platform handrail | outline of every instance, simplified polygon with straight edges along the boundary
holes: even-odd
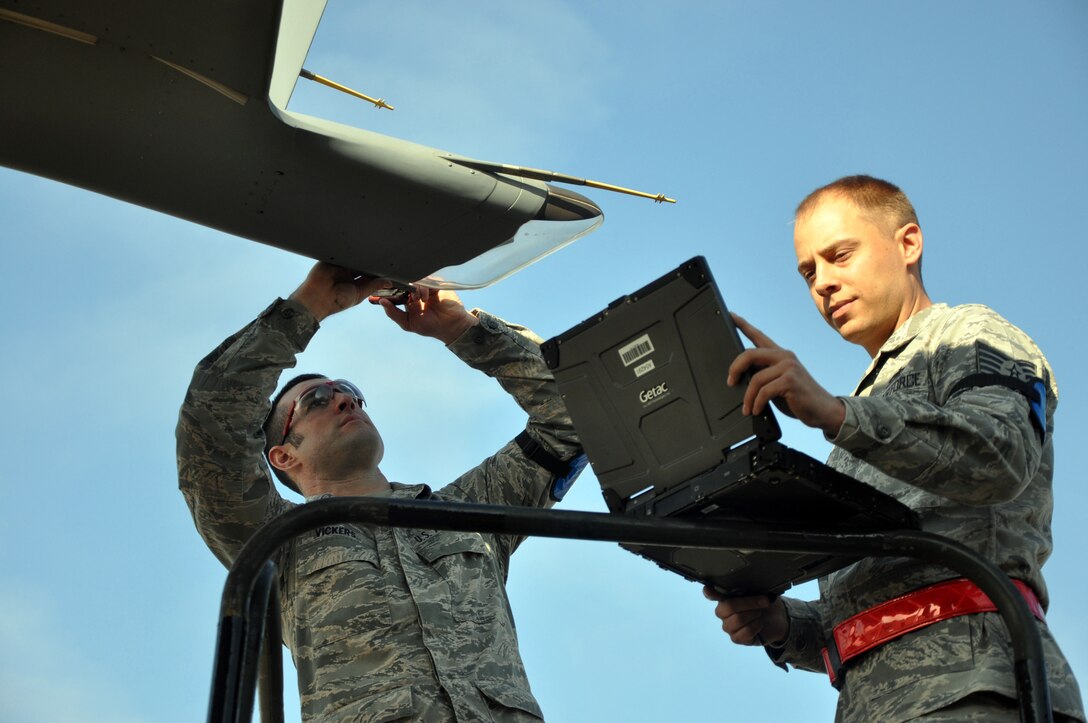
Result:
[[[222,599],[209,716],[209,723],[240,723],[250,720],[256,687],[252,675],[244,672],[261,650],[262,708],[274,707],[276,692],[266,690],[278,680],[279,717],[263,720],[282,720],[282,667],[278,588],[272,556],[287,539],[324,525],[354,523],[398,527],[734,550],[827,554],[863,557],[906,556],[942,565],[973,581],[992,600],[1010,632],[1021,723],[1053,723],[1042,638],[1027,603],[1005,573],[992,563],[960,543],[929,532],[898,530],[867,534],[843,534],[802,529],[795,526],[771,526],[709,518],[697,520],[669,518],[638,518],[611,514],[430,500],[365,497],[332,497],[300,505],[268,522],[246,543],[228,572]]]

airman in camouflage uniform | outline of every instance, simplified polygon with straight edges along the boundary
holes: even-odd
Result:
[[[1027,583],[1045,608],[1049,602],[1041,568],[1051,552],[1053,452],[1052,434],[1058,387],[1045,357],[1027,335],[985,306],[932,304],[921,284],[922,235],[913,209],[898,187],[868,176],[846,177],[814,192],[798,208],[794,240],[799,264],[822,316],[847,340],[864,346],[874,359],[851,397],[833,397],[816,384],[796,358],[742,319],[737,323],[754,344],[729,370],[732,385],[747,368],[757,369],[746,392],[745,409],[758,412],[770,401],[824,433],[835,446],[828,464],[893,496],[920,513],[923,528],[965,544],[996,563],[1013,578]],[[864,653],[846,667],[836,720],[863,723],[908,721],[1019,721],[1010,639],[998,613],[976,613],[937,622]],[[890,599],[957,575],[950,570],[911,559],[868,558],[821,579],[818,602],[758,597],[723,599],[707,589],[707,596],[719,601],[715,611],[734,643],[763,643],[775,663],[823,672],[822,652],[836,624]],[[1077,682],[1050,631],[1040,623],[1056,720],[1085,720]],[[1045,404],[1024,391],[1036,380],[1045,392]]]
[[[369,494],[497,504],[551,506],[555,475],[526,455],[536,443],[558,461],[580,454],[573,428],[531,332],[478,310],[468,313],[453,294],[422,291],[401,310],[384,301],[385,312],[403,328],[440,339],[467,364],[497,379],[529,415],[529,444],[514,441],[436,493],[426,486],[389,483],[378,469],[383,450],[381,439],[356,395],[319,377],[286,386],[269,416],[269,398],[283,369],[292,367],[326,315],[354,305],[383,285],[379,280],[356,280],[339,268],[319,263],[289,300],[279,300],[199,363],[182,407],[177,432],[180,485],[201,535],[216,556],[228,567],[249,537],[264,523],[294,506],[276,492],[263,453],[282,479],[310,500],[334,494]],[[543,716],[526,680],[505,588],[509,559],[520,537],[344,524],[315,529],[282,546],[277,554],[285,639],[297,667],[303,716],[306,721],[537,721]],[[312,404],[314,387],[328,386],[323,401]]]

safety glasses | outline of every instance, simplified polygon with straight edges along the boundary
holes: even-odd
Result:
[[[281,438],[281,443],[285,443],[293,421],[300,419],[314,410],[328,405],[338,393],[350,396],[361,408],[366,406],[365,398],[360,390],[353,384],[346,380],[329,380],[312,385],[303,390],[295,399],[288,413]]]

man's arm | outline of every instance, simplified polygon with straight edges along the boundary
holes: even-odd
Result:
[[[931,369],[937,376],[937,400],[876,397],[834,397],[816,383],[792,353],[777,347],[767,336],[737,316],[738,327],[758,346],[741,354],[730,369],[728,383],[737,385],[745,372],[755,369],[746,391],[744,410],[757,414],[771,401],[809,426],[822,429],[829,440],[890,475],[931,492],[969,503],[986,504],[1016,497],[1036,472],[1057,394],[1050,388],[1039,408],[1032,410],[1019,387],[987,372],[1033,368],[1043,377],[1050,377],[1044,360],[1032,342],[1021,332],[991,313],[985,325],[973,320],[968,330],[952,324],[938,339]],[[818,604],[783,598],[773,604],[768,597],[721,599],[709,591],[706,596],[719,601],[715,611],[734,643],[753,644],[763,637],[772,660],[810,670],[823,670],[819,654],[827,635]]]
[[[385,299],[381,302],[388,316],[403,329],[438,339],[470,366],[496,379],[530,417],[526,429],[531,438],[553,458],[565,461],[582,454],[574,429],[551,373],[544,363],[539,350],[540,338],[525,328],[505,321],[480,310],[467,311],[453,292],[419,289],[401,311]],[[548,493],[555,476],[525,456],[518,444],[511,443],[454,482],[473,502],[549,507],[553,502]]]
[[[841,429],[828,440],[886,473],[927,491],[960,502],[979,505],[999,503],[1015,499],[1037,474],[1052,430],[1048,430],[1057,399],[1044,357],[1025,334],[992,312],[975,308],[953,317],[932,350],[929,371],[936,398],[935,402],[906,396],[846,397],[846,416]]]
[[[554,381],[539,352],[540,338],[525,328],[511,324],[480,310],[466,311],[455,293],[422,289],[419,295],[413,294],[403,312],[385,299],[381,302],[387,313],[401,328],[438,339],[467,364],[496,379],[529,416],[526,434],[554,460],[568,461],[582,454],[574,429]],[[444,488],[443,492],[470,502],[526,506],[549,507],[556,501],[551,494],[557,477],[538,462],[530,458],[516,441],[512,441]],[[499,560],[504,569],[511,555],[524,538],[510,535],[498,535],[494,538],[499,547]]]
[[[539,338],[524,328],[509,324],[482,311],[477,311],[478,324],[449,345],[450,349],[469,365],[495,378],[530,417],[524,433],[555,460],[568,461],[582,454],[574,428],[554,381],[539,352]],[[551,507],[562,493],[555,487],[560,477],[529,456],[518,441],[511,441],[476,467],[462,475],[450,486],[460,490],[468,501],[494,504]],[[504,565],[523,540],[522,536],[498,535],[495,539]]]
[[[1030,481],[1041,463],[1044,431],[1056,400],[1051,389],[1041,403],[1051,411],[1033,411],[1026,395],[1017,390],[1014,377],[995,374],[985,377],[987,359],[998,357],[995,368],[1013,369],[1034,368],[1037,374],[1047,376],[1041,354],[1024,334],[989,311],[986,323],[955,321],[943,332],[930,364],[938,395],[937,401],[899,397],[834,397],[816,383],[792,353],[777,347],[769,338],[738,317],[738,326],[758,346],[741,353],[730,369],[729,383],[736,384],[745,370],[758,366],[745,394],[745,411],[757,413],[771,400],[805,424],[823,430],[828,440],[887,474],[922,489],[967,504],[991,504],[1015,498]],[[989,382],[976,385],[970,381],[989,378]]]
[[[283,369],[294,366],[296,355],[302,351],[317,328],[317,322],[301,303],[281,299],[198,363],[182,406],[176,431],[179,482],[199,532],[219,559],[229,567],[244,543],[269,518],[290,506],[276,492],[263,457],[265,438],[261,427],[270,407],[269,398]]]
[[[542,340],[527,329],[477,310],[478,325],[450,344],[449,348],[470,366],[494,378],[529,416],[525,432],[548,455],[557,461],[566,462],[582,453],[573,424],[553,378],[540,355],[539,344]],[[480,502],[549,507],[554,504],[551,487],[557,476],[527,456],[521,445],[512,442],[456,482],[459,486]]]
[[[369,278],[357,279],[355,274],[328,264],[318,263],[288,301],[278,300],[250,324],[226,340],[198,364],[181,409],[176,432],[179,482],[200,533],[220,561],[229,566],[244,543],[266,520],[291,506],[277,494],[263,457],[265,441],[262,426],[270,408],[269,399],[283,370],[294,366],[296,357],[307,345],[322,318],[355,305],[388,282]]]

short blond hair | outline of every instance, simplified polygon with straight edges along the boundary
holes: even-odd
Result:
[[[853,175],[841,178],[811,192],[798,206],[795,213],[795,219],[799,220],[813,211],[823,199],[829,196],[848,199],[864,211],[871,212],[879,216],[879,220],[893,223],[892,231],[910,223],[918,224],[918,219],[915,209],[906,195],[899,187],[885,180],[866,175]]]

